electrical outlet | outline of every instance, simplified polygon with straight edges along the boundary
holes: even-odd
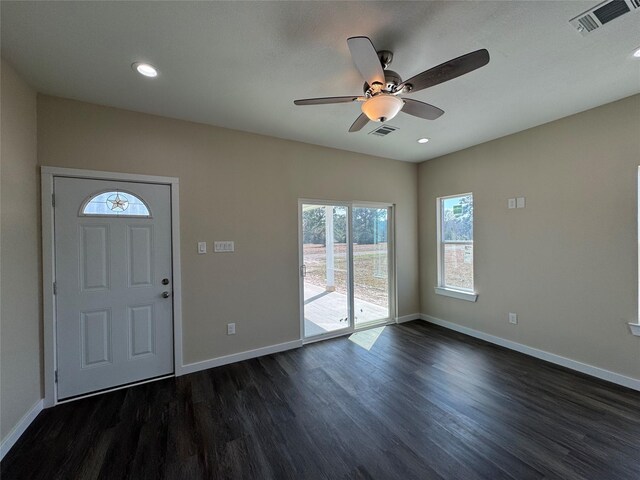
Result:
[[[509,323],[512,324],[517,324],[518,322],[517,318],[517,314],[516,313],[512,313],[510,312],[508,316],[509,316]]]
[[[235,335],[236,333],[236,324],[234,323],[230,323],[228,324],[227,325],[227,335]]]

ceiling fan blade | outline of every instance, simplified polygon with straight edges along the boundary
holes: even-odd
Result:
[[[351,126],[349,130],[349,132],[355,132],[360,131],[369,121],[369,119],[363,112],[355,121]]]
[[[481,49],[456,58],[443,63],[437,66],[423,72],[405,81],[402,85],[412,84],[410,92],[415,92],[453,79],[486,65],[490,59],[487,49]]]
[[[295,100],[294,103],[296,105],[311,105],[328,104],[345,103],[349,103],[355,101],[360,97],[356,96],[344,96],[342,97],[329,97],[315,98]]]
[[[441,116],[445,112],[439,108],[429,104],[415,100],[406,98],[402,98],[405,103],[402,109],[403,112],[413,116],[429,120],[434,120]]]
[[[385,83],[384,71],[375,49],[371,41],[367,36],[349,37],[347,41],[354,63],[357,69],[368,84],[371,85],[375,82],[383,84]]]

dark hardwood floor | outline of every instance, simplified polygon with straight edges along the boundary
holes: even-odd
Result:
[[[418,321],[386,328],[369,351],[346,338],[316,343],[299,349],[68,403],[43,411],[1,463],[1,479],[324,479],[594,479],[640,479],[640,394],[438,327]]]

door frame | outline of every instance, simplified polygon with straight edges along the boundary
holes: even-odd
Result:
[[[355,325],[353,314],[354,307],[353,296],[353,273],[351,268],[348,269],[347,282],[348,312],[349,322],[347,326],[333,331],[314,336],[309,338],[305,338],[304,321],[304,278],[302,274],[302,266],[304,261],[303,240],[302,213],[303,214],[302,208],[304,204],[311,205],[318,205],[336,207],[345,207],[347,211],[347,265],[352,265],[352,227],[351,229],[352,217],[351,202],[323,200],[299,199],[298,204],[298,235],[299,269],[298,273],[299,279],[300,329],[300,337],[303,343],[310,343],[343,335],[353,333]]]
[[[354,329],[358,331],[376,327],[387,324],[393,323],[397,323],[397,295],[396,260],[395,237],[395,205],[390,203],[380,202],[361,202],[355,201],[351,203],[351,209],[360,208],[388,208],[390,212],[391,220],[387,222],[388,275],[389,280],[388,285],[389,313],[389,317],[386,323],[382,322],[363,322],[359,328],[355,328],[355,318],[354,321]],[[355,260],[353,262],[355,266]]]
[[[395,204],[387,202],[355,201],[346,201],[326,199],[320,199],[298,198],[298,260],[300,334],[300,338],[304,345],[349,334],[359,331],[391,324],[397,322],[397,287],[396,264],[395,233]],[[305,338],[304,325],[304,278],[302,274],[302,267],[304,258],[303,249],[302,204],[341,206],[347,207],[347,239],[348,265],[353,266],[353,241],[352,222],[353,208],[362,207],[369,207],[388,208],[391,212],[392,221],[388,223],[388,248],[391,252],[388,256],[389,282],[389,318],[385,321],[378,322],[374,324],[368,323],[356,329],[354,314],[354,280],[353,269],[349,267],[348,278],[349,326],[343,329],[314,336],[309,338]]]
[[[62,403],[115,390],[172,376],[182,375],[183,360],[182,349],[182,330],[180,242],[179,193],[179,179],[175,177],[152,176],[148,175],[42,166],[40,170],[41,174],[41,196],[42,260],[43,269],[42,278],[43,313],[44,375],[44,395],[43,406],[47,408]],[[171,194],[171,231],[173,282],[173,335],[174,349],[173,354],[174,374],[115,387],[61,401],[58,398],[55,374],[57,368],[56,341],[56,298],[54,293],[55,271],[54,202],[54,177],[61,177],[97,180],[126,181],[140,183],[169,185]]]

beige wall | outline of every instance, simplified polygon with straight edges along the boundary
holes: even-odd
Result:
[[[637,321],[637,269],[638,261],[637,208],[638,166],[640,162],[640,94],[601,107],[420,164],[419,169],[419,189],[421,300],[422,313],[628,376],[640,379],[640,338],[631,335],[626,322]],[[473,191],[475,206],[475,285],[480,298],[474,303],[435,295],[436,275],[436,197]],[[507,209],[507,198],[526,196],[526,209]],[[517,312],[518,326],[508,324],[508,312]]]
[[[189,363],[289,341],[299,339],[297,198],[378,201],[391,202],[397,205],[398,298],[399,316],[419,312],[417,239],[417,165],[160,117],[45,96],[38,96],[38,156],[43,165],[180,177],[180,197],[182,258],[184,361]],[[197,241],[235,240],[236,254],[196,254]],[[226,325],[236,321],[237,335],[226,336]]]
[[[636,208],[637,167],[640,162],[640,95],[417,165],[46,96],[38,96],[38,160],[43,165],[172,176],[180,177],[184,342],[185,364],[299,339],[297,221],[298,197],[391,202],[397,204],[398,300],[400,316],[421,312],[625,375],[640,378],[640,340],[629,333],[626,323],[637,318],[637,249]],[[39,298],[37,173],[35,166],[35,95],[2,63],[2,432],[3,436],[40,396],[39,311]],[[480,297],[476,304],[435,295],[435,197],[466,191],[475,192],[476,287]],[[197,256],[197,241],[235,240],[236,254]],[[505,201],[514,196],[527,196],[527,209],[507,210]],[[507,312],[518,312],[519,326],[508,325]],[[227,322],[237,322],[236,336],[225,335]],[[418,257],[418,217],[420,221],[420,253]]]
[[[39,188],[36,152],[36,93],[18,77],[15,71],[3,60],[1,64],[0,120],[1,126],[0,204],[1,230],[0,261],[1,265],[0,286],[0,350],[0,438],[4,438],[18,422],[41,398],[41,317],[40,297]]]

